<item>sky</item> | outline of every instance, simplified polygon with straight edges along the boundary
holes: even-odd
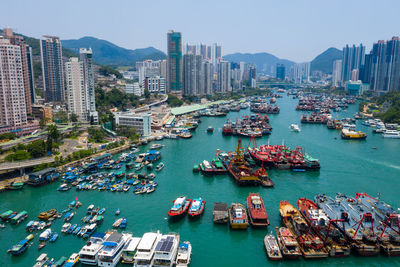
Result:
[[[182,32],[183,42],[194,43],[201,42],[207,44],[216,43],[221,44],[224,55],[238,52],[245,53],[268,52],[278,57],[299,62],[311,61],[314,57],[330,47],[341,49],[347,44],[356,44],[363,43],[369,50],[374,42],[400,35],[400,0],[248,0],[97,0],[1,0],[0,27],[10,27],[22,34],[38,38],[43,35],[56,35],[63,39],[77,39],[87,35],[107,40],[125,48],[134,49],[152,46],[166,52],[166,32],[171,29]]]

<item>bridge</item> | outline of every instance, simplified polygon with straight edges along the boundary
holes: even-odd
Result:
[[[0,166],[0,172],[15,170],[19,169],[21,172],[22,173],[24,172],[25,168],[33,167],[40,164],[45,163],[51,163],[55,161],[53,157],[47,157],[43,158],[36,159],[21,161],[13,162],[1,163]]]

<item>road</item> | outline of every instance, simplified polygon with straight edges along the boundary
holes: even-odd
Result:
[[[9,162],[0,164],[0,171],[7,171],[15,169],[20,169],[24,168],[33,167],[42,163],[49,163],[54,162],[54,158],[52,157],[45,157],[47,158],[42,158],[29,160],[14,162]]]

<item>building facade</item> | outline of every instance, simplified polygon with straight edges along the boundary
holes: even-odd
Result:
[[[285,79],[285,65],[283,64],[279,64],[279,62],[276,66],[276,78],[281,80],[284,81]]]
[[[220,93],[225,93],[229,91],[231,91],[230,86],[230,64],[228,61],[224,61],[222,60],[218,62],[217,67],[217,84],[216,91]]]
[[[166,80],[164,77],[158,76],[154,76],[156,77],[146,77],[144,81],[144,88],[148,90],[151,93],[165,94],[166,92]]]
[[[133,113],[114,113],[115,117],[115,121],[117,125],[121,125],[136,128],[137,132],[142,136],[147,137],[151,135],[151,128],[152,118],[150,113],[137,114]]]
[[[95,94],[94,80],[93,65],[93,56],[92,49],[80,48],[80,60],[83,64],[84,78],[84,85],[85,87],[87,111],[89,120],[97,124],[98,122],[98,112],[96,111]]]
[[[361,43],[360,46],[353,45],[353,46],[346,45],[343,49],[342,73],[341,76],[343,82],[347,82],[347,81],[351,80],[352,72],[355,69],[359,70],[364,66],[365,52],[365,47]]]
[[[141,96],[143,95],[143,90],[138,82],[133,82],[135,83],[127,83],[125,86],[125,92],[128,94],[133,94],[140,97]]]
[[[342,64],[342,60],[336,60],[333,62],[332,79],[332,85],[336,87],[340,86],[341,84],[341,76],[342,70],[341,72]]]
[[[88,113],[87,94],[85,85],[84,70],[83,62],[79,61],[79,59],[75,57],[71,57],[65,65],[65,76],[67,87],[66,85],[66,90],[68,110],[69,114],[76,114],[79,121],[88,121]]]
[[[62,54],[62,49],[61,42],[59,37],[51,36],[44,36],[40,41],[40,46],[42,66],[43,86],[44,86],[45,100],[48,102],[63,102],[65,97],[64,90],[64,76]]]
[[[167,90],[170,92],[178,92],[178,93],[182,92],[183,85],[182,78],[182,41],[180,32],[175,32],[171,30],[167,35],[168,59],[168,75],[167,73],[168,79],[168,86]]]

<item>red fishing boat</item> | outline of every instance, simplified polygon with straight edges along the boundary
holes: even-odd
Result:
[[[232,135],[233,131],[233,130],[232,126],[230,122],[226,123],[223,127],[222,132],[223,135],[229,136],[227,135]]]
[[[191,204],[188,212],[189,216],[193,218],[202,215],[203,212],[205,207],[206,202],[201,198],[196,198],[195,200],[194,198]]]
[[[257,193],[250,193],[248,197],[247,198],[247,207],[249,212],[250,223],[252,226],[256,226],[265,227],[269,225],[269,222],[267,213],[264,204],[263,200],[259,194]]]
[[[173,201],[173,205],[169,211],[168,214],[170,217],[178,217],[183,216],[187,212],[190,205],[192,201],[184,196],[179,197]]]

